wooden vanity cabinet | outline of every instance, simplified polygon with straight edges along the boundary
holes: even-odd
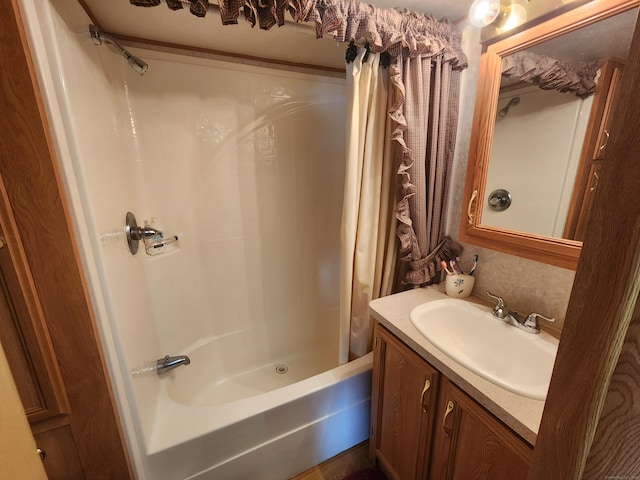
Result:
[[[437,401],[437,393],[440,374],[419,356],[380,325],[376,323],[374,337],[374,354],[372,404],[372,435],[370,445],[371,455],[376,457],[389,480],[427,479],[428,465],[428,454],[424,453],[430,451],[433,426]]]
[[[479,479],[494,480],[513,480],[526,479],[532,460],[532,447],[382,326],[377,323],[374,330],[374,364],[373,369],[371,456],[376,458],[380,466],[390,480],[446,479],[463,480]]]

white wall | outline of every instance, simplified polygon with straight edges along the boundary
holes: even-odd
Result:
[[[318,336],[331,335],[337,343],[337,323],[325,320],[335,317],[338,299],[339,235],[341,213],[344,163],[344,81],[147,51],[138,52],[153,66],[139,82],[130,83],[126,93],[138,150],[135,168],[142,203],[139,218],[157,217],[165,230],[180,236],[179,250],[152,258],[142,256],[162,349],[167,352],[181,352],[198,340],[234,334],[244,329],[258,329],[255,349],[283,350],[290,342],[312,346]]]
[[[553,90],[543,90],[534,86],[502,93],[498,100],[497,111],[506,107],[511,99],[518,97],[521,101],[516,105],[512,105],[504,117],[496,115],[486,187],[486,197],[483,203],[481,222],[485,225],[548,236],[562,237],[572,191],[593,97],[581,99],[570,93],[563,93]],[[505,189],[512,194],[512,202],[509,208],[503,211],[493,211],[488,204],[488,194],[497,189]]]

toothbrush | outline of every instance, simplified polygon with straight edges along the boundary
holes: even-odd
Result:
[[[441,261],[441,265],[444,270],[445,270],[448,275],[453,275],[453,273],[449,270],[445,261]]]
[[[455,275],[456,274],[462,274],[462,273],[461,269],[457,266],[456,262],[453,258],[449,263]]]
[[[469,270],[469,275],[473,275],[474,272],[477,266],[478,259],[478,255],[474,255],[474,263],[470,271]]]

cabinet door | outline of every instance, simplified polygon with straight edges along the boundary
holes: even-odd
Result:
[[[581,208],[577,219],[575,233],[573,239],[583,242],[586,231],[587,222],[593,201],[594,196],[598,186],[600,177],[600,173],[602,165],[601,160],[592,162],[588,176],[588,181],[583,195]]]
[[[389,479],[402,480],[426,479],[433,421],[435,417],[435,411],[439,373],[418,355],[397,339],[380,325],[375,326],[375,336],[372,405],[372,429],[371,450]]]
[[[594,148],[592,156],[593,159],[602,160],[606,157],[606,147],[609,140],[611,129],[611,122],[614,102],[620,83],[624,66],[622,64],[608,60],[602,70],[603,82],[607,82],[606,94],[602,108],[602,115],[598,126],[597,139],[593,147]]]
[[[2,344],[29,421],[32,424],[69,412],[69,403],[57,360],[29,269],[26,265],[25,257],[6,195],[1,174],[0,177],[0,340]]]
[[[593,196],[599,177],[599,170],[606,156],[606,150],[611,130],[610,126],[614,104],[624,68],[623,64],[610,60],[606,60],[602,67],[586,130],[585,137],[564,231],[563,238],[581,241],[583,240],[585,226],[590,213]]]
[[[491,414],[460,390],[448,380],[443,382],[438,408],[437,424],[435,428],[431,470],[431,478],[441,480],[449,479],[462,480],[515,480],[526,479],[531,464],[532,448]]]

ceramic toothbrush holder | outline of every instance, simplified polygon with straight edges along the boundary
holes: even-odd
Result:
[[[445,285],[445,291],[448,296],[462,298],[470,296],[472,292],[475,282],[475,277],[471,275],[461,274],[457,274],[453,275],[447,275]]]

